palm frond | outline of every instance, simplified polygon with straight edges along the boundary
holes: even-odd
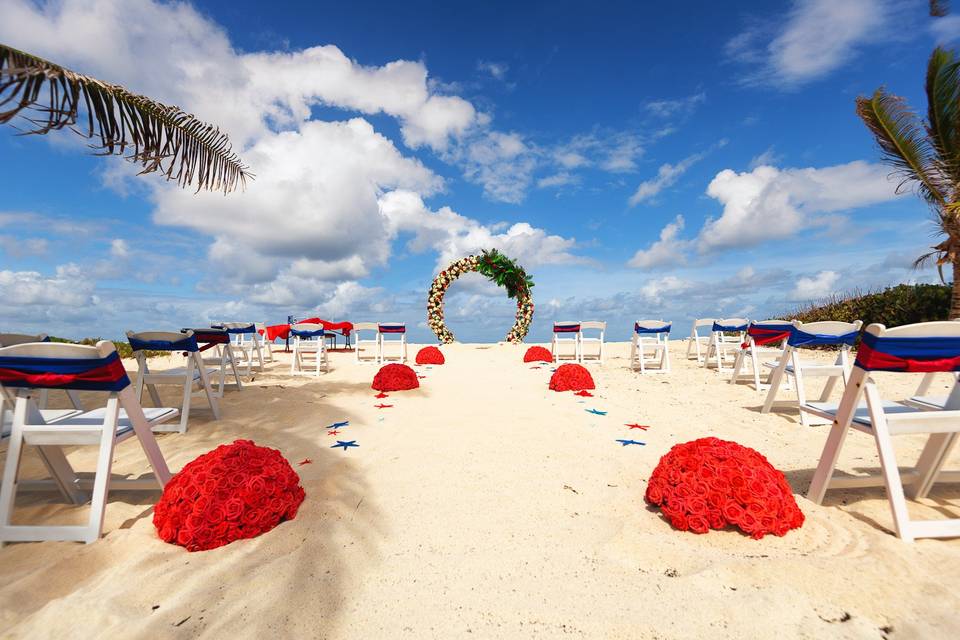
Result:
[[[873,134],[881,149],[885,161],[895,168],[896,172],[902,179],[898,191],[909,183],[916,182],[920,196],[941,211],[948,199],[944,177],[938,169],[933,147],[925,135],[924,128],[915,115],[907,106],[903,98],[887,93],[881,87],[870,98],[859,96],[856,102],[856,112]]]
[[[936,163],[942,175],[949,176],[952,183],[960,185],[960,68],[953,52],[937,47],[931,56],[928,64],[925,88],[928,102],[928,112],[927,133],[936,155]]]
[[[0,43],[0,124],[11,123],[19,114],[30,126],[23,134],[45,134],[51,131],[69,128],[94,142],[91,146],[103,155],[128,153],[128,159],[143,166],[140,174],[158,171],[184,188],[195,184],[198,191],[202,189],[230,192],[253,176],[232,149],[228,136],[175,106],[168,106],[115,85],[75,72],[43,59],[7,46]],[[80,110],[85,110],[86,118],[80,119]]]

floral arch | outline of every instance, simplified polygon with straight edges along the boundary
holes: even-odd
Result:
[[[534,309],[531,290],[534,285],[529,275],[517,263],[495,249],[490,251],[484,250],[480,256],[471,255],[456,261],[440,272],[434,280],[429,292],[427,306],[427,316],[428,324],[441,343],[448,344],[454,341],[454,335],[444,323],[444,296],[449,286],[463,274],[471,271],[480,273],[498,285],[506,288],[508,297],[517,299],[516,321],[504,340],[514,343],[521,343],[529,331]]]

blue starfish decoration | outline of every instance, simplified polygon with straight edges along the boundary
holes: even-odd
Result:
[[[340,441],[338,440],[335,445],[332,445],[331,448],[335,448],[342,447],[345,451],[351,447],[359,447],[355,440],[353,441]]]
[[[349,421],[343,421],[341,422],[337,422],[327,427],[327,429],[335,429],[349,425]]]
[[[616,441],[621,443],[623,446],[634,445],[641,445],[645,446],[646,443],[630,439],[617,439]]]
[[[596,415],[603,416],[607,415],[607,411],[601,411],[594,409],[587,409],[586,411],[589,413]]]

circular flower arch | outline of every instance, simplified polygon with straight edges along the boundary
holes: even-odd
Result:
[[[471,255],[456,261],[440,272],[434,280],[428,294],[427,313],[428,324],[442,344],[452,343],[455,339],[453,334],[445,324],[443,300],[446,291],[455,280],[466,272],[478,272],[497,284],[506,288],[509,297],[517,300],[516,321],[505,337],[506,341],[514,343],[522,342],[529,330],[533,315],[534,307],[531,291],[533,283],[522,267],[496,249],[488,251],[484,250],[480,256]]]

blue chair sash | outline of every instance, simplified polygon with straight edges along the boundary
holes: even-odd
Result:
[[[747,330],[749,324],[745,323],[740,325],[723,325],[715,321],[712,326],[712,331],[717,332],[742,332]]]
[[[97,391],[119,391],[131,384],[117,353],[113,352],[106,357],[93,359],[10,356],[0,357],[0,384],[11,387],[86,390]]]
[[[878,337],[865,332],[857,354],[856,365],[865,370],[921,372],[960,371],[960,337]]]
[[[795,347],[829,345],[854,345],[859,334],[857,330],[846,334],[835,335],[817,334],[808,333],[797,328],[794,326],[788,339],[788,345]]]
[[[378,329],[380,333],[397,334],[403,334],[407,331],[404,324],[379,324]]]
[[[313,330],[299,330],[291,328],[290,335],[295,337],[306,338],[322,337],[326,335],[326,333],[323,329]]]
[[[638,323],[635,323],[634,330],[637,334],[648,334],[669,333],[672,327],[672,323],[668,323],[662,327],[656,328],[641,327]]]
[[[214,327],[212,328],[224,329],[228,333],[234,335],[247,334],[251,334],[256,333],[256,326],[252,324],[244,327],[237,327],[233,328],[220,326],[221,327]]]
[[[146,340],[130,337],[129,342],[133,351],[149,350],[164,351],[181,351],[194,352],[198,351],[198,345],[196,336],[191,335],[175,341],[155,340]]]

